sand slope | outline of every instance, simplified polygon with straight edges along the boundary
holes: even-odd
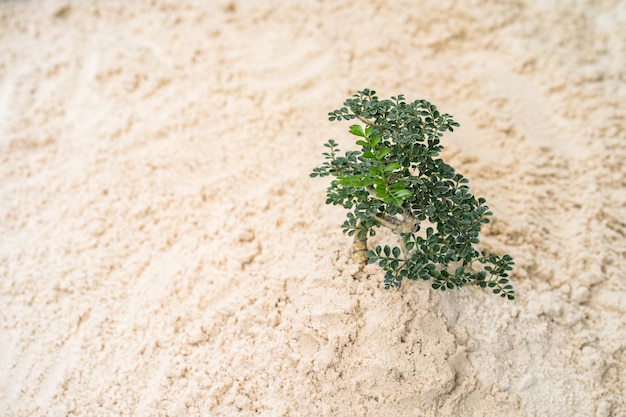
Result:
[[[396,2],[278,1],[65,2],[56,1],[0,2],[0,414],[4,416],[46,415],[279,416],[626,416],[626,102],[626,3],[619,1]],[[476,288],[440,294],[424,283],[411,283],[399,291],[383,291],[381,271],[371,265],[359,280],[350,259],[350,239],[341,234],[342,208],[324,206],[326,179],[309,179],[308,172],[321,163],[322,144],[331,136],[348,148],[347,123],[328,123],[325,115],[358,89],[375,88],[383,98],[403,92],[409,99],[427,98],[462,124],[445,138],[445,158],[471,181],[472,192],[485,197],[496,216],[484,232],[481,247],[515,257],[516,302],[508,302]]]

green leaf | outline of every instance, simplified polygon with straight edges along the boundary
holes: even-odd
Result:
[[[396,197],[400,199],[404,199],[408,198],[412,196],[412,192],[409,190],[405,189],[401,189],[399,190],[392,190],[392,194]]]
[[[361,125],[355,124],[350,126],[349,131],[352,134],[356,136],[363,137],[365,137],[365,133],[364,133]]]
[[[338,179],[336,183],[343,185],[347,187],[352,187],[354,188],[370,186],[373,182],[372,178],[364,177],[350,176],[352,177],[343,177]]]
[[[402,168],[402,166],[401,164],[396,162],[392,162],[384,167],[384,172],[389,172],[397,169]]]
[[[382,159],[385,156],[391,152],[391,149],[386,147],[384,147],[380,149],[378,153],[380,158]]]

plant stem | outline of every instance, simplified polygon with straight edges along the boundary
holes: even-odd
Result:
[[[367,259],[365,255],[367,250],[367,228],[363,227],[359,221],[357,225],[356,230],[352,247],[352,259],[354,263],[358,264],[361,270],[367,263]]]
[[[367,125],[371,127],[376,127],[376,125],[375,124],[364,117],[360,115],[356,114],[354,115],[360,120]]]
[[[394,233],[399,235],[402,234],[412,233],[414,231],[416,224],[415,218],[411,215],[405,214],[407,218],[403,219],[399,219],[395,217],[385,214],[384,217],[376,216],[375,217],[382,225],[390,229]]]

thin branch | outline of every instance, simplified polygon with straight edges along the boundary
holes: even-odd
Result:
[[[360,115],[356,114],[355,115],[356,117],[364,123],[370,127],[376,127],[381,128],[384,126],[377,125],[372,122],[366,118]]]
[[[352,248],[352,258],[353,262],[359,265],[361,270],[367,263],[366,253],[367,249],[367,237],[368,229],[362,226],[360,220],[357,225],[354,237]],[[363,237],[359,236],[361,231]]]

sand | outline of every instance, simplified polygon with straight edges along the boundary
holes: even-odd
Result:
[[[594,416],[626,416],[626,30],[625,1],[336,1],[50,1],[0,1],[0,416]],[[443,138],[445,159],[469,179],[473,193],[486,198],[495,217],[483,230],[480,248],[514,256],[517,299],[511,303],[476,287],[443,293],[432,290],[427,282],[406,283],[400,290],[383,290],[383,272],[371,265],[361,275],[350,260],[351,239],[340,232],[345,210],[324,204],[328,179],[310,179],[308,173],[322,162],[323,142],[332,137],[349,150],[348,123],[328,123],[326,114],[363,87],[376,90],[382,98],[402,93],[409,99],[428,99],[462,124]]]

